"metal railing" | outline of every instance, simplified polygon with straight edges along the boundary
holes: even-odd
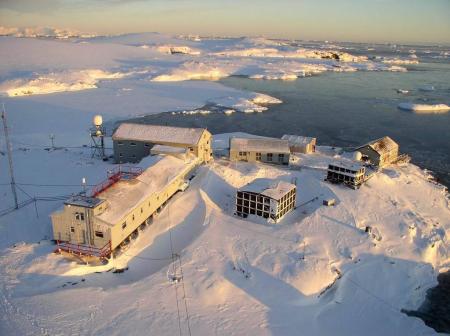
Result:
[[[104,246],[100,248],[95,246],[82,244],[76,244],[70,243],[66,241],[61,241],[57,240],[56,242],[57,248],[54,252],[59,252],[64,251],[73,254],[81,255],[86,256],[91,256],[101,258],[105,258],[110,256],[112,251],[111,250],[111,241],[108,241]]]
[[[133,179],[143,173],[143,169],[139,167],[125,166],[118,166],[113,169],[108,171],[107,174],[108,178],[92,188],[91,197],[95,197],[102,192],[120,180],[125,179]]]

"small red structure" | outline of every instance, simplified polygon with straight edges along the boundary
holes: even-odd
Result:
[[[95,197],[105,190],[110,187],[117,182],[121,180],[126,180],[133,179],[143,173],[143,169],[139,167],[125,166],[119,166],[109,171],[108,172],[108,178],[99,184],[93,187],[91,193],[91,197]]]

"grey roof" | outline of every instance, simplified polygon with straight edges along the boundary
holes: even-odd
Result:
[[[100,204],[104,202],[104,200],[98,198],[79,195],[77,195],[72,197],[63,203],[66,205],[71,205],[90,208],[93,208]]]
[[[285,153],[290,154],[289,144],[287,140],[283,140],[274,138],[230,138],[230,150],[252,152],[261,152],[265,153],[269,152],[278,153]]]
[[[191,145],[197,145],[200,140],[202,135],[205,130],[204,128],[187,128],[167,126],[142,124],[122,123],[113,134],[112,139],[115,140],[132,140],[153,143],[173,143]]]
[[[271,198],[277,200],[279,200],[289,192],[297,187],[295,185],[284,181],[275,181],[270,179],[264,178],[259,178],[248,184],[239,189],[241,191],[250,192],[260,194]]]
[[[286,140],[288,140],[290,146],[304,146],[312,143],[315,144],[316,140],[316,138],[312,137],[308,137],[296,135],[289,135],[285,134],[287,135],[283,135],[281,139]]]
[[[378,153],[383,154],[389,152],[394,149],[399,147],[397,143],[388,136],[384,136],[386,137],[379,138],[357,148],[356,150],[360,149],[364,147],[368,146]]]

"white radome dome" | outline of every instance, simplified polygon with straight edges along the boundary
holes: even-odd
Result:
[[[356,150],[353,154],[353,159],[356,161],[361,161],[362,157],[362,156],[361,152],[357,151]]]
[[[94,126],[101,126],[103,121],[102,118],[102,116],[100,115],[95,115],[93,119],[93,122]]]

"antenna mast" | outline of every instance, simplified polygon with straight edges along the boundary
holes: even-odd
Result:
[[[107,160],[105,153],[104,138],[105,134],[105,130],[103,126],[103,121],[101,115],[96,115],[93,119],[93,127],[91,127],[90,132],[92,143],[92,153],[91,157],[98,156],[105,161]]]
[[[14,176],[13,169],[12,153],[11,144],[9,140],[9,136],[6,117],[6,113],[4,103],[2,103],[2,120],[4,129],[5,139],[7,150],[9,164],[9,168],[11,181],[11,187],[14,199],[15,207],[15,209],[18,209],[18,201]]]

